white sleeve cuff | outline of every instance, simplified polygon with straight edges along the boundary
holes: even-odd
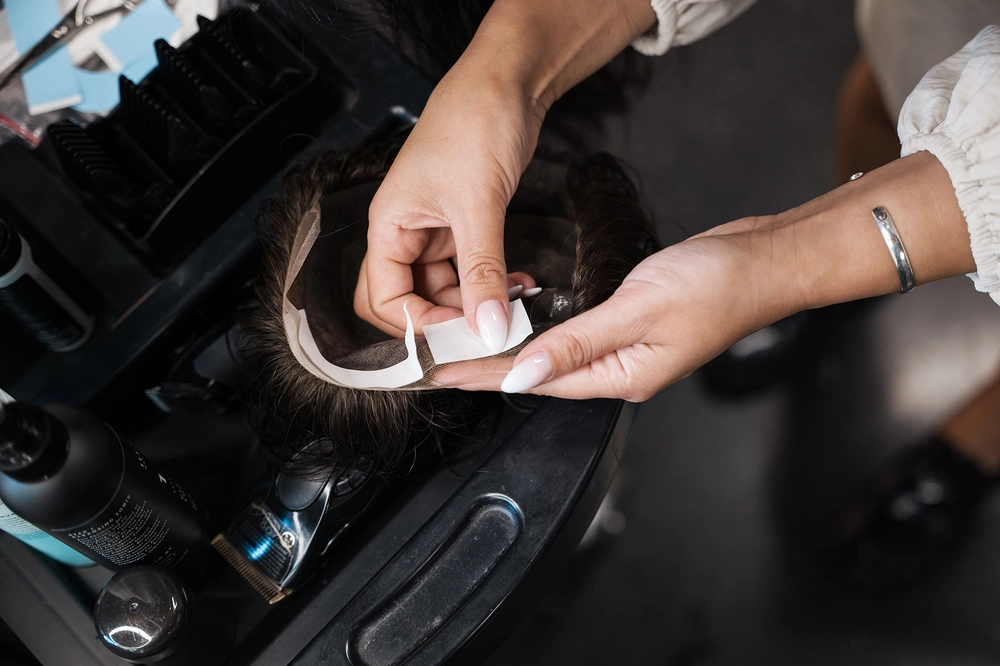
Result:
[[[967,222],[973,256],[976,264],[977,272],[969,275],[978,290],[989,294],[1000,305],[1000,231],[1000,201],[989,199],[988,190],[1000,191],[1000,176],[992,175],[992,188],[984,187],[984,182],[979,178],[977,166],[970,162],[966,153],[945,134],[932,133],[915,135],[908,138],[903,149],[903,156],[922,151],[930,152],[941,162],[949,174],[961,209]]]
[[[632,42],[632,47],[641,54],[650,56],[663,54],[672,46],[677,24],[677,0],[651,0],[650,4],[657,16],[657,24],[651,31]]]
[[[661,55],[672,47],[687,44],[702,38],[730,21],[751,6],[757,0],[650,0],[650,4],[657,16],[657,25],[648,33],[633,41],[632,46],[636,51],[645,55]]]
[[[948,172],[968,226],[972,252],[978,271],[971,276],[978,290],[988,293],[1000,305],[1000,26],[989,26],[959,52],[928,72],[903,105],[898,126],[903,156],[924,150],[936,156]]]

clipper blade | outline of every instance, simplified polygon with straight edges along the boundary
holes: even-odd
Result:
[[[251,563],[243,554],[229,542],[224,533],[220,533],[212,540],[211,545],[253,588],[271,604],[278,602],[290,594],[292,590],[283,588]]]

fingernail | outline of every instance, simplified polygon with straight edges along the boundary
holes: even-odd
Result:
[[[524,290],[522,294],[523,297],[532,297],[537,295],[542,292],[542,287],[536,287]]]
[[[496,354],[502,351],[506,341],[508,325],[506,312],[500,301],[492,300],[481,303],[477,309],[476,318],[480,335],[491,354]]]
[[[519,363],[507,374],[501,385],[501,391],[508,393],[520,393],[536,387],[547,381],[553,374],[553,364],[548,352],[536,352]]]
[[[508,295],[509,299],[514,299],[523,289],[523,285],[516,285],[508,289]]]

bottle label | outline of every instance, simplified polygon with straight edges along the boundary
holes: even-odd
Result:
[[[28,540],[49,537],[46,533],[22,518],[9,509],[6,505],[0,502],[0,530],[16,536],[22,540]]]
[[[67,533],[67,536],[117,566],[124,566],[136,563],[157,550],[170,532],[169,526],[163,518],[154,513],[148,502],[136,499],[127,494],[117,507],[112,515],[102,522],[85,529]],[[150,563],[166,567],[172,566],[179,559],[176,551],[169,548]]]
[[[150,469],[144,458],[130,445],[123,443],[124,463],[122,482],[118,495],[101,513],[84,525],[61,533],[117,568],[137,564],[151,564],[169,568],[179,563],[189,551],[208,542],[201,510],[191,497],[169,478]]]

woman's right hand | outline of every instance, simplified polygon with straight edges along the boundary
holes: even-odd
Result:
[[[503,250],[503,230],[506,208],[534,151],[546,109],[566,90],[599,68],[657,22],[649,0],[495,0],[467,50],[434,90],[420,118],[389,171],[370,208],[368,250],[355,293],[355,310],[361,317],[386,332],[400,337],[407,327],[403,304],[417,328],[463,315],[495,353],[503,348],[507,331],[509,286],[535,286],[526,274],[507,274]]]
[[[487,79],[468,62],[459,62],[436,87],[420,119],[398,155],[371,205],[369,219],[369,250],[358,281],[354,307],[363,318],[386,332],[400,336],[406,327],[404,303],[419,332],[420,326],[466,315],[471,329],[479,331],[486,343],[497,351],[503,347],[507,333],[508,288],[515,285],[536,286],[525,274],[507,274],[502,245],[506,207],[534,150],[544,113],[516,83]]]

